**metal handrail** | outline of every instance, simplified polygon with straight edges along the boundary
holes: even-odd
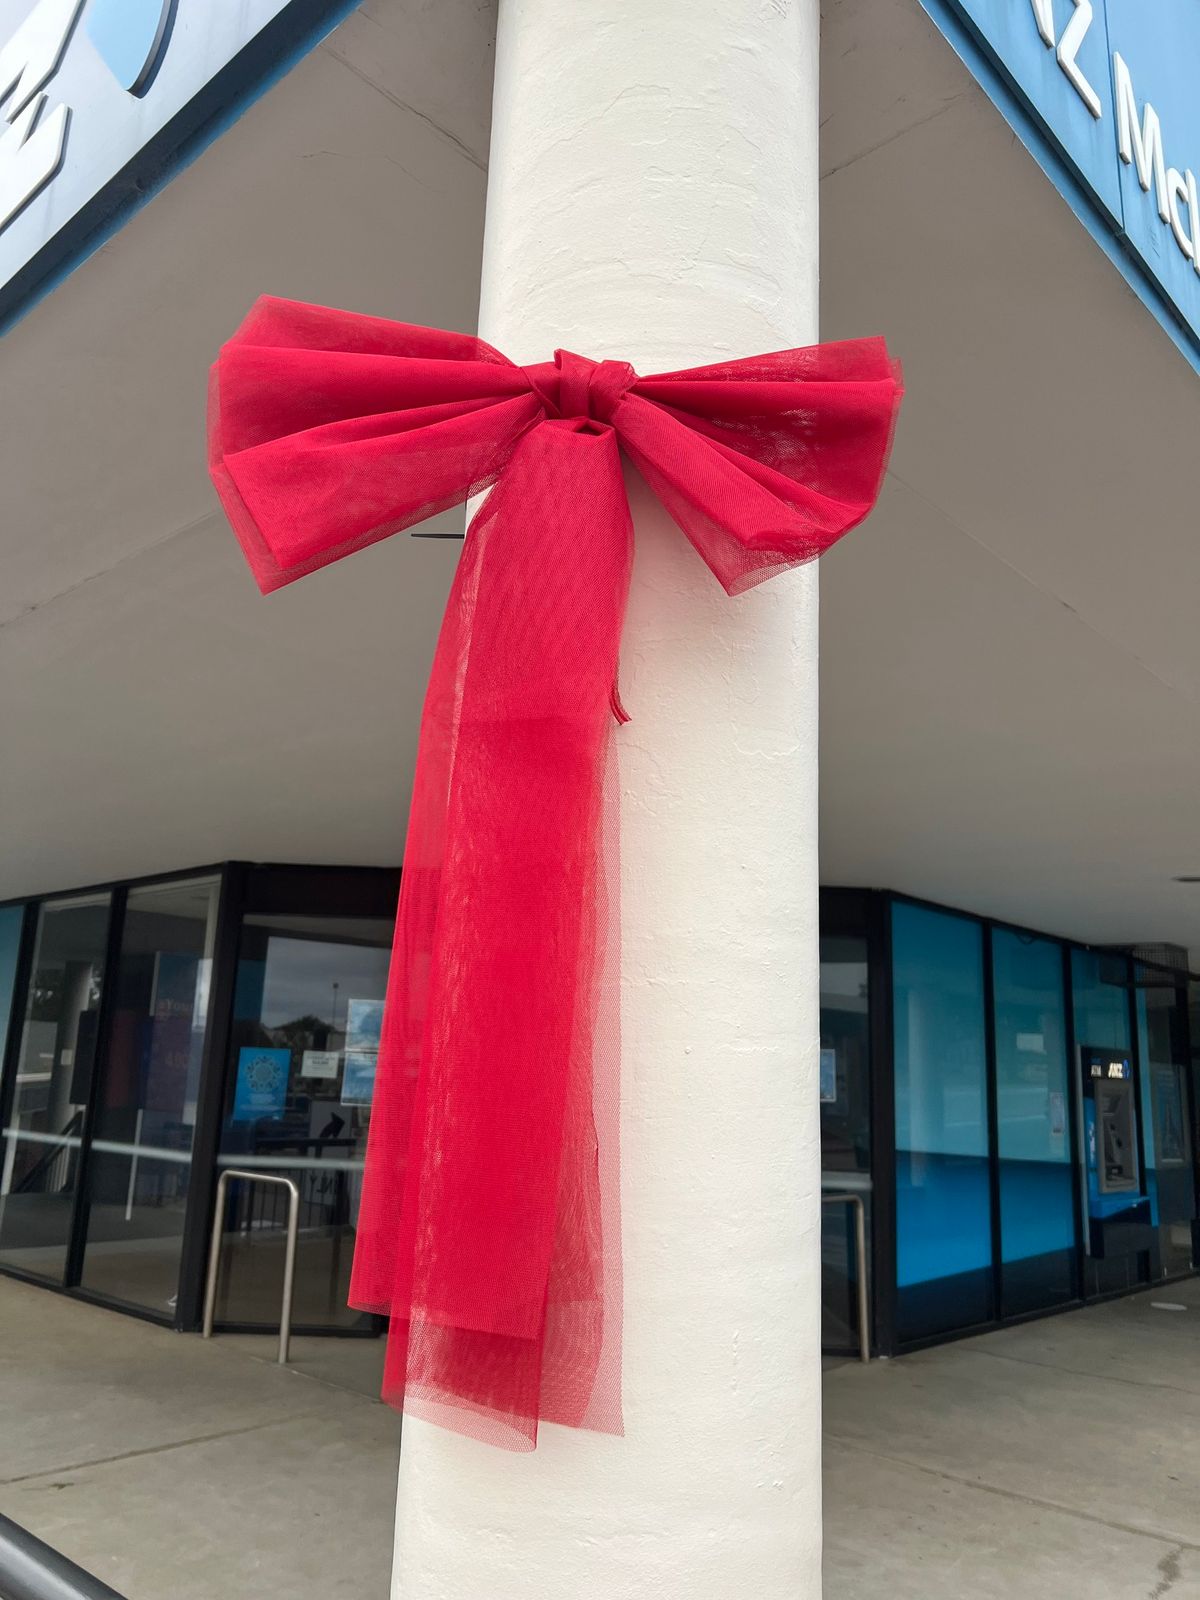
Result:
[[[0,1515],[0,1595],[5,1600],[124,1600],[117,1592],[5,1516]]]
[[[288,1359],[294,1292],[295,1263],[299,1223],[300,1189],[293,1179],[280,1175],[242,1169],[227,1168],[221,1173],[217,1186],[215,1211],[207,1271],[202,1330],[204,1338],[212,1338],[222,1238],[229,1181],[235,1179],[251,1183],[273,1184],[287,1188],[289,1196],[279,1341],[278,1364],[286,1364]]]
[[[866,1252],[865,1208],[861,1197],[856,1194],[839,1192],[822,1194],[822,1204],[842,1204],[851,1206],[855,1214],[855,1242],[858,1331],[860,1361],[865,1364],[870,1362],[870,1342]]]

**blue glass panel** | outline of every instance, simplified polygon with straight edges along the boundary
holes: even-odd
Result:
[[[1075,1292],[1076,1206],[1069,1117],[1068,1064],[1061,946],[1049,941],[996,928],[992,938],[1001,1226],[1004,1313],[1025,1312],[1071,1299]]]
[[[1109,1048],[1128,1053],[1131,1048],[1127,991],[1120,980],[1124,970],[1122,958],[1102,956],[1090,951],[1075,949],[1072,953],[1072,975],[1076,1036],[1080,1045]]]
[[[916,906],[895,904],[892,915],[896,1148],[897,1317],[899,1337],[908,1340],[991,1317],[991,1211],[989,1181],[985,1035],[981,927],[974,921]]]
[[[1158,1229],[1159,1270],[1169,1274],[1190,1270],[1192,1263],[1192,1220],[1196,1214],[1187,1101],[1188,1044],[1185,989],[1154,969],[1138,966],[1136,1002],[1140,1065],[1140,1104],[1145,1171],[1145,1188],[1150,1202],[1150,1220]]]
[[[0,909],[0,1062],[3,1058],[11,1014],[16,971],[24,911],[19,905]]]

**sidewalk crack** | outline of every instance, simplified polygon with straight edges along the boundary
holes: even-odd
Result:
[[[8,1487],[51,1477],[59,1479],[65,1474],[169,1452],[191,1446],[244,1435],[296,1421],[319,1417],[324,1413],[315,1412],[292,1412],[257,1423],[165,1442],[159,1445],[147,1446],[96,1458],[65,1464],[56,1463],[34,1472],[23,1473],[11,1478],[0,1478],[0,1486]],[[52,1487],[62,1487],[61,1482],[55,1482]]]
[[[1104,1517],[1058,1501],[1045,1499],[975,1478],[951,1472],[902,1456],[880,1451],[827,1429],[825,1436],[826,1442],[947,1482],[997,1496],[1027,1507],[1053,1511],[1088,1523],[1167,1545],[1180,1554],[1186,1551],[1200,1551],[1200,1543],[1181,1539],[1178,1535]],[[1169,1582],[1166,1589],[1161,1589],[1148,1600],[1160,1600],[1170,1587]],[[1159,1568],[1168,1576],[1165,1556]]]

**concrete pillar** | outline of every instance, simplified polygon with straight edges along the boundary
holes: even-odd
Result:
[[[820,1594],[820,1473],[816,575],[811,567],[729,600],[678,531],[633,483],[637,553],[620,684],[632,721],[617,734],[621,795],[625,1438],[544,1427],[534,1455],[512,1455],[407,1419],[401,1459],[395,1593],[407,1600],[811,1600]],[[519,363],[548,358],[556,345],[656,371],[816,340],[818,0],[501,0],[480,333]]]

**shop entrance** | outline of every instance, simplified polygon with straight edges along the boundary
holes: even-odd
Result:
[[[398,884],[394,870],[228,865],[182,876],[115,885],[0,911],[0,1269],[186,1329],[197,1328],[217,1174],[225,1165],[292,1176],[302,1195],[293,1327],[307,1332],[379,1332],[380,1320],[350,1312],[346,1304]],[[277,1188],[236,1184],[227,1207],[219,1320],[250,1331],[275,1326],[280,1302],[284,1211],[276,1207]]]
[[[298,1327],[375,1331],[377,1320],[349,1310],[347,1300],[392,934],[391,920],[264,911],[247,913],[242,923],[218,1165],[294,1177],[301,1195],[294,1317]],[[229,1202],[217,1310],[219,1321],[249,1329],[276,1325],[282,1287],[285,1200],[279,1187],[234,1182]]]

